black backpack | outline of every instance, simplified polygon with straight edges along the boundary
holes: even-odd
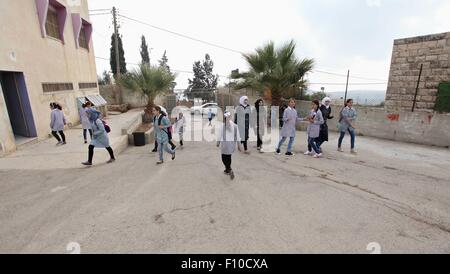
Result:
[[[161,113],[160,117],[158,119],[158,126],[160,126],[162,121],[163,117],[165,117],[165,114],[163,113]],[[170,140],[171,138],[169,137],[171,137],[168,131],[167,131],[163,129],[161,130],[164,131],[168,136]]]

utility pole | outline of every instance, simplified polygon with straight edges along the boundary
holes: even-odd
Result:
[[[117,15],[117,11],[115,7],[113,7],[113,17],[114,31],[115,41],[114,45],[115,49],[116,71],[116,86],[118,89],[118,103],[122,105],[123,100],[122,95],[122,91],[121,86],[117,83],[121,76],[120,66],[119,47],[119,37],[118,32]]]
[[[348,88],[349,82],[349,78],[350,70],[348,70],[347,78],[346,87],[345,95],[344,100],[344,107],[346,104],[347,98]]]
[[[416,90],[415,94],[412,108],[412,112],[414,112],[416,107],[417,98],[419,90],[420,84],[423,68],[423,64],[421,64],[419,75],[417,83]]]

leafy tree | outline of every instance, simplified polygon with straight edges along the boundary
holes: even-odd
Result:
[[[147,43],[144,35],[142,35],[141,40],[141,44],[140,53],[142,61],[142,64],[145,64],[150,65],[150,59],[148,45]]]
[[[315,92],[311,94],[307,94],[303,95],[300,99],[301,100],[309,101],[316,100],[322,101],[324,98],[328,96],[325,92],[321,91],[317,92]]]
[[[121,35],[119,33],[118,38],[119,59],[120,72],[121,74],[125,74],[127,72],[123,46],[122,41]],[[111,39],[110,60],[111,72],[112,70],[113,75],[117,75],[116,61],[115,40],[115,36],[116,35],[112,34]]]
[[[166,51],[164,51],[164,53],[160,60],[157,62],[159,62],[159,66],[165,69],[169,72],[171,72],[170,69],[170,67],[168,65],[168,60]]]
[[[173,75],[173,73],[172,73],[169,65],[168,64],[168,60],[166,51],[164,51],[164,53],[160,60],[158,61],[159,63],[159,67],[165,70],[169,73]],[[171,90],[173,90],[175,88],[176,84],[176,82],[173,82],[169,88]]]
[[[219,76],[214,74],[213,73],[214,63],[208,54],[205,55],[205,60],[201,61],[198,61],[193,64],[193,68],[194,78],[189,80],[189,86],[186,92],[189,99],[192,99],[196,97],[202,98],[204,100],[208,101],[212,101],[214,97],[214,93],[216,88],[217,88]]]
[[[112,79],[109,73],[105,69],[105,72],[104,70],[101,76],[98,76],[98,84],[101,85],[108,85],[112,84]]]
[[[251,87],[258,90],[266,89],[270,91],[272,99],[272,106],[280,106],[282,94],[294,88],[304,88],[308,85],[304,78],[313,68],[314,63],[313,59],[298,59],[295,55],[296,44],[292,40],[276,50],[274,42],[270,42],[262,47],[256,49],[255,53],[247,54],[243,55],[250,68],[249,72],[239,73],[233,73],[232,78],[239,80],[236,86],[237,89]]]
[[[150,107],[154,105],[154,99],[160,94],[165,93],[169,89],[172,84],[174,80],[176,75],[169,73],[164,69],[160,67],[145,64],[141,64],[139,67],[134,69],[130,72],[126,74],[121,77],[120,82],[123,86],[133,91],[139,92],[142,94],[147,96],[148,100],[148,106]]]

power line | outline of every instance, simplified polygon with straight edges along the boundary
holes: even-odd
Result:
[[[178,72],[176,73],[181,73],[194,74],[194,72],[192,71],[188,71],[184,70],[172,69],[171,67],[171,71]],[[106,61],[110,61],[110,59],[108,58],[103,57],[95,56],[96,59],[98,59]],[[140,64],[131,62],[125,62],[127,65],[140,66]],[[225,78],[229,78],[229,76],[227,76],[216,74],[220,77]]]
[[[101,13],[89,14],[89,16],[93,16],[104,15],[108,15],[112,14],[109,12],[107,13]]]
[[[347,75],[345,74],[343,74],[331,72],[320,70],[313,70],[316,72],[326,74],[338,76],[343,77],[347,77]],[[368,78],[364,77],[354,76],[350,75],[350,78],[365,80],[378,81],[387,81],[384,79]]]
[[[185,38],[201,43],[211,46],[219,48],[232,52],[240,54],[244,54],[240,51],[236,50],[213,43],[212,43],[199,39],[183,34],[176,32],[160,27],[151,24],[135,19],[129,17],[124,15],[120,15],[120,17],[148,26],[153,28],[179,36]]]
[[[89,12],[106,11],[111,11],[111,9],[90,9]]]
[[[307,83],[310,85],[346,85],[346,83]],[[380,85],[386,85],[387,83],[387,82],[385,83],[351,83],[350,85]]]
[[[225,50],[242,55],[243,52],[236,50],[223,46],[203,40],[196,38],[180,33],[173,31],[157,26],[151,24],[146,22],[123,15],[120,14],[117,16],[140,24],[166,32],[170,33],[174,35],[194,41]],[[347,77],[347,75],[318,69],[314,72],[332,75],[342,77]],[[374,81],[386,81],[385,79],[367,78],[369,77],[354,76],[350,75],[350,78],[355,79]],[[220,75],[221,77],[225,77],[229,78],[229,76],[224,76]],[[94,14],[97,15],[104,15],[102,14]],[[111,14],[109,13],[103,13],[106,14]],[[187,72],[185,71],[179,71],[182,72]],[[129,63],[132,64],[134,63]]]

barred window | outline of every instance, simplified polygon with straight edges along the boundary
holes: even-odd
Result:
[[[58,20],[58,14],[56,10],[56,9],[51,6],[49,6],[47,17],[45,25],[47,35],[57,39],[61,40],[60,34],[60,30]]]
[[[73,83],[42,83],[43,92],[49,92],[66,91],[72,91],[73,89]]]
[[[88,50],[89,50],[89,45],[87,41],[86,32],[86,30],[84,24],[82,24],[79,37],[79,46]]]
[[[97,88],[98,85],[97,82],[87,82],[85,83],[79,83],[78,85],[80,90],[81,89],[92,89]]]

